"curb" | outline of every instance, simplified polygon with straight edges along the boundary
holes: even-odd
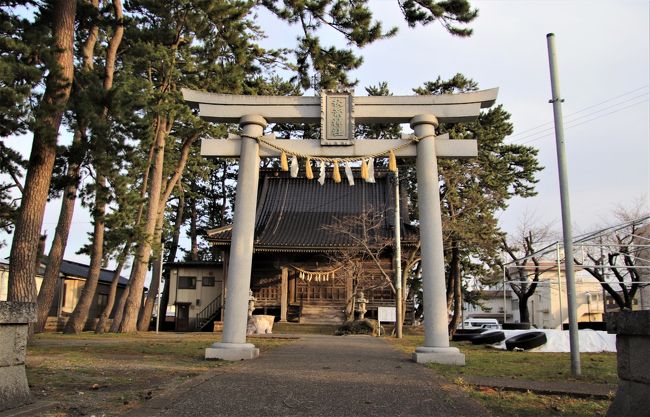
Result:
[[[53,401],[36,401],[36,402],[0,412],[0,417],[19,417],[26,416],[26,417],[35,415],[35,414],[55,407],[60,403]]]
[[[531,392],[544,395],[565,395],[578,398],[586,398],[609,399],[613,398],[618,386],[614,384],[599,384],[564,382],[542,381],[519,380],[503,378],[464,376],[463,378],[468,384],[480,387],[484,387],[504,390],[524,392]]]

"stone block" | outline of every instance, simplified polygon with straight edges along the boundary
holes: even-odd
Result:
[[[18,365],[16,366],[10,366],[0,367],[0,412],[6,410],[18,407],[32,402],[26,375],[24,365]]]
[[[611,313],[606,316],[608,333],[616,333],[618,376],[619,374],[619,387],[614,400],[607,413],[607,417],[648,416],[648,398],[650,398],[650,363],[647,359],[647,355],[650,350],[650,311],[623,311],[618,313]]]
[[[254,315],[248,318],[247,329],[247,335],[256,334],[271,334],[275,317],[271,315]]]
[[[0,367],[23,365],[25,362],[28,326],[26,325],[5,325],[0,324]]]
[[[249,360],[257,358],[259,355],[259,348],[229,348],[211,347],[205,349],[205,359],[217,359],[221,360],[232,361]]]
[[[648,415],[648,404],[647,399],[650,398],[650,385],[646,384],[633,382],[629,381],[621,380],[614,400],[607,412],[606,417],[636,417]]]
[[[425,347],[417,347],[415,352],[412,353],[412,360],[417,363],[436,363],[448,365],[456,365],[465,366],[465,355],[460,352],[456,347]]]
[[[643,310],[639,311],[623,311],[615,313],[607,313],[606,316],[607,331],[611,334],[623,335],[650,336],[650,310]]]
[[[650,350],[650,337],[638,336],[617,336],[617,357],[618,375],[620,379],[643,383],[650,384],[650,361],[648,361],[647,354]]]
[[[27,324],[36,321],[36,304],[34,303],[3,301],[0,304],[0,324]]]
[[[447,365],[454,365],[465,366],[465,355],[461,353],[448,353],[450,354],[440,353],[412,352],[412,359],[414,362],[423,364],[428,363],[435,363]]]

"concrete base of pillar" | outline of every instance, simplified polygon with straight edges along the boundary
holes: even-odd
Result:
[[[448,365],[458,365],[465,366],[465,354],[460,353],[459,349],[452,347],[417,347],[415,352],[412,353],[412,361],[419,363],[436,363]]]
[[[246,343],[241,344],[235,343],[229,343],[217,342],[205,350],[205,359],[217,359],[231,361],[235,361],[255,359],[259,356],[259,349],[252,344]]]

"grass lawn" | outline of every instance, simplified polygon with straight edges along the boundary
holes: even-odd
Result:
[[[463,376],[503,377],[516,379],[542,381],[574,381],[578,384],[582,382],[616,384],[618,381],[616,373],[616,353],[581,354],[582,376],[578,379],[571,377],[570,366],[570,353],[507,352],[469,344],[465,342],[451,343],[458,348],[466,355],[466,367],[434,364],[427,365],[456,385],[460,385],[492,411],[495,416],[594,416],[605,415],[611,401],[536,394],[529,392],[525,393],[502,391],[491,389],[479,389],[464,383]],[[388,339],[399,348],[409,353],[423,344],[423,336],[406,335],[402,340]]]
[[[207,361],[203,359],[204,349],[217,340],[218,336],[212,333],[162,333],[114,334],[96,335],[88,332],[77,336],[47,333],[37,335],[29,342],[27,356],[27,373],[32,393],[37,400],[55,401],[59,406],[41,415],[61,417],[82,415],[111,416],[121,415],[143,402],[160,395],[189,378],[230,363],[221,361]],[[284,340],[256,338],[253,343],[263,352],[289,340]]]

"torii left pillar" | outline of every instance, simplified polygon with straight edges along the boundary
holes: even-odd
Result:
[[[248,296],[250,287],[256,206],[260,159],[259,154],[259,144],[255,138],[262,136],[264,128],[268,125],[263,117],[255,115],[248,115],[240,118],[240,125],[243,131],[236,197],[235,204],[237,209],[234,214],[230,256],[224,319],[223,339],[205,350],[205,359],[219,359],[233,361],[247,359],[253,359],[259,356],[259,349],[252,344],[246,342],[246,334],[248,314]]]

